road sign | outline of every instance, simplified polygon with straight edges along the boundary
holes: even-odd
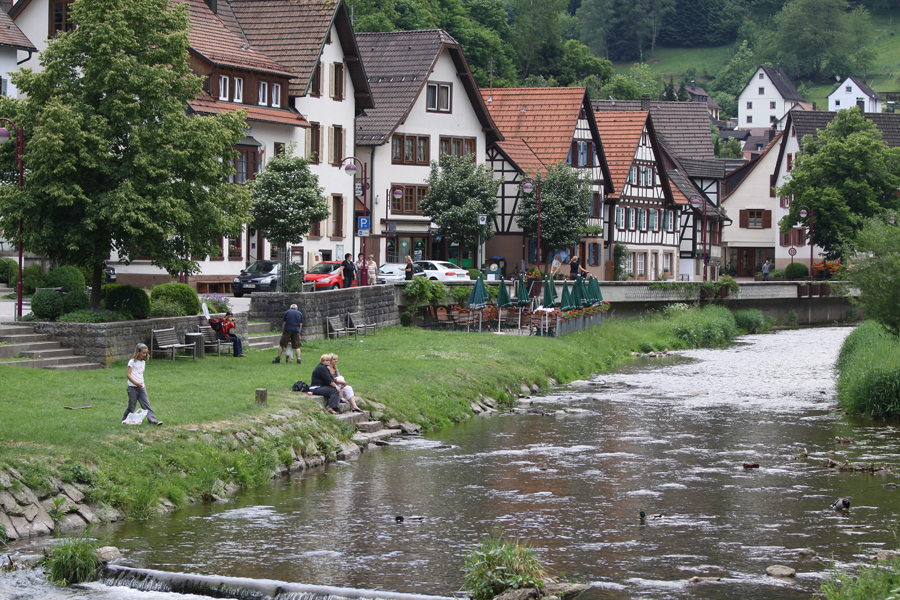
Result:
[[[368,230],[371,228],[370,221],[370,217],[366,216],[358,217],[358,230]]]
[[[355,182],[355,195],[358,196],[362,196],[363,194],[363,186],[362,182]]]
[[[798,253],[797,252],[796,248],[792,247],[791,247],[788,252],[789,252],[789,255],[793,257],[794,256]]]
[[[361,237],[366,237],[370,236],[370,230],[368,229],[359,229],[358,232],[358,236]]]

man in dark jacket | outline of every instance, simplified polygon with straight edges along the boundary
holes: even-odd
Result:
[[[287,312],[285,312],[283,318],[283,329],[279,344],[279,349],[277,357],[272,362],[276,364],[280,363],[281,355],[285,350],[288,343],[290,343],[296,355],[297,365],[302,364],[300,352],[301,344],[301,331],[303,323],[303,316],[296,304],[292,304]],[[286,364],[291,362],[289,355],[286,359]]]
[[[321,356],[320,361],[311,374],[310,393],[325,397],[327,402],[327,411],[332,414],[339,414],[340,392],[338,389],[337,384],[329,369],[327,364],[330,360],[332,354],[326,353]]]

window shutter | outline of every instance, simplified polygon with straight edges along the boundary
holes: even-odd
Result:
[[[329,90],[329,97],[334,98],[335,96],[335,63],[329,63],[329,80],[328,84]]]
[[[327,158],[328,162],[334,162],[334,156],[335,152],[334,143],[334,126],[328,126],[328,135],[329,145]]]
[[[347,70],[341,62],[340,77],[340,98],[342,99],[346,98],[346,84]]]
[[[347,144],[347,137],[345,129],[341,128],[341,143],[342,141],[341,155],[337,158],[336,162],[340,162],[344,157],[348,156],[346,148]]]
[[[764,229],[771,228],[772,226],[772,210],[764,210],[763,213],[762,225]]]
[[[313,136],[314,129],[314,125],[305,131],[305,156],[310,157],[314,151],[313,147],[314,135]]]
[[[739,210],[739,228],[749,228],[749,217],[748,210]]]
[[[570,150],[571,161],[570,162],[571,166],[575,167],[580,166],[578,162],[580,157],[578,151],[577,141],[572,141],[571,145]]]

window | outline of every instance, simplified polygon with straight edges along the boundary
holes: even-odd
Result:
[[[419,203],[427,196],[428,186],[405,186],[404,192],[402,197],[398,199],[391,195],[391,212],[395,214],[401,213],[408,214],[420,214]]]
[[[781,196],[780,199],[780,207],[783,208],[790,208],[792,201],[792,196],[788,195],[789,196]]]
[[[775,101],[771,101],[770,104],[770,109],[776,109],[776,103]]]
[[[764,79],[764,74],[761,72],[760,72],[758,77],[760,80]]]
[[[254,146],[236,146],[235,149],[239,152],[239,156],[235,159],[233,163],[236,172],[228,177],[229,183],[242,184],[249,180],[254,179],[256,173],[259,169],[259,154],[258,147]]]
[[[440,156],[450,155],[455,156],[459,156],[472,155],[472,161],[475,162],[476,143],[476,139],[472,138],[457,138],[441,137],[439,141],[440,147]]]
[[[345,155],[344,145],[346,140],[345,132],[344,128],[337,126],[333,126],[329,128],[329,162],[333,165],[340,166],[341,161]]]
[[[663,253],[663,271],[671,273],[672,257],[672,253]]]
[[[770,123],[774,123],[777,122],[777,117],[774,115],[770,115]]]
[[[243,86],[244,82],[243,78],[234,78],[234,94],[233,101],[237,103],[243,103]]]
[[[636,272],[636,276],[641,277],[646,275],[645,269],[645,265],[646,255],[643,253],[636,253],[637,263]]]
[[[779,234],[779,243],[781,247],[798,246],[805,246],[806,238],[806,229],[802,227],[798,228],[795,228],[788,232]]]
[[[602,200],[601,194],[598,192],[593,192],[591,202],[589,214],[589,218],[601,218],[602,214],[601,212]]]
[[[628,229],[633,230],[635,229],[635,209],[630,207],[626,209],[627,227]]]
[[[623,229],[623,208],[617,205],[615,213],[615,224],[617,229]]]
[[[311,228],[308,237],[312,238],[317,239],[321,238],[321,222],[317,221],[311,224]]]
[[[777,174],[770,174],[770,181],[769,196],[773,198],[775,197],[776,175]]]
[[[242,238],[239,234],[237,237],[228,237],[228,259],[232,261],[243,259],[242,254],[243,254],[242,245]]]
[[[658,211],[652,208],[649,212],[649,227],[650,231],[656,231],[659,229],[658,224]]]
[[[670,231],[671,219],[671,211],[663,210],[662,213],[663,223],[663,227],[662,227],[664,231]]]
[[[764,95],[765,93],[765,88],[763,87],[759,87],[758,90],[759,95]]]
[[[397,164],[413,164],[428,165],[430,162],[430,137],[426,135],[419,136],[398,134],[393,136],[392,141],[392,163]]]
[[[747,101],[746,104],[746,109],[751,110],[752,110],[753,106],[753,105],[752,101]]]
[[[330,97],[337,101],[342,101],[345,97],[345,84],[344,67],[343,63],[331,63],[331,69],[330,92]]]
[[[313,97],[320,97],[322,93],[322,67],[321,62],[317,62],[313,73],[309,91],[309,95]]]
[[[334,194],[332,197],[332,229],[331,233],[332,237],[344,238],[344,201],[342,196],[338,194]]]
[[[594,166],[594,150],[592,141],[573,141],[570,149],[569,164],[573,167],[590,167]]]
[[[274,152],[276,156],[284,155],[286,150],[286,144],[282,142],[274,142]]]
[[[791,171],[792,170],[792,166],[793,158],[792,153],[788,153],[787,156],[787,161],[786,165],[787,171]]]
[[[229,99],[229,77],[225,75],[219,75],[219,100],[228,101]]]
[[[63,31],[68,32],[74,30],[74,24],[71,19],[71,11],[73,0],[55,0],[50,2],[50,17],[48,37],[52,39],[58,32]]]
[[[852,93],[852,86],[848,85],[849,86],[845,86],[845,92],[848,93]]]
[[[739,228],[745,228],[767,229],[771,227],[771,210],[766,210],[748,209],[739,211]]]
[[[838,107],[841,105],[839,99],[836,99],[835,102],[835,106]]]
[[[260,81],[258,91],[258,105],[264,106],[268,105],[268,82]]]
[[[272,87],[272,107],[281,107],[281,84],[275,83]]]
[[[316,164],[320,163],[320,158],[322,154],[322,141],[321,128],[320,123],[310,122],[310,127],[307,131],[306,140],[306,155],[309,159],[311,163]]]
[[[451,84],[430,83],[427,85],[426,98],[426,110],[440,112],[451,112]]]
[[[628,254],[626,265],[626,273],[630,273],[633,275],[634,271],[635,253],[632,252]]]
[[[747,115],[746,120],[747,123],[751,123],[753,122],[752,117],[752,115]]]
[[[646,210],[640,207],[637,212],[638,228],[641,231],[646,231],[647,229]]]

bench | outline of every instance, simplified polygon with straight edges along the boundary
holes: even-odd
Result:
[[[173,328],[158,330],[151,330],[151,346],[150,357],[151,361],[154,353],[170,354],[174,362],[176,352],[180,349],[189,350],[193,360],[196,359],[195,351],[197,347],[193,344],[184,344],[179,342],[174,326]]]
[[[333,338],[343,337],[348,338],[351,333],[356,337],[357,337],[356,331],[351,331],[344,327],[339,317],[336,316],[332,317],[326,317],[327,325],[327,338]]]
[[[347,327],[348,331],[354,332],[357,334],[367,335],[369,331],[375,332],[376,328],[376,325],[366,323],[362,315],[358,312],[348,313],[348,323]]]
[[[211,326],[206,326],[198,325],[198,332],[203,335],[204,345],[208,352],[210,348],[216,348],[217,356],[221,357],[221,353],[223,346],[226,352],[230,351],[233,352],[233,342],[219,339]]]

